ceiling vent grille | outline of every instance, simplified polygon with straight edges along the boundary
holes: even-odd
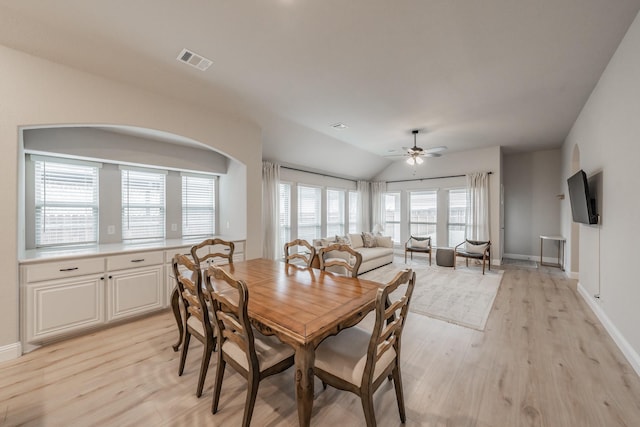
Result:
[[[180,53],[177,58],[178,61],[185,63],[198,69],[204,71],[212,65],[212,61],[199,55],[194,52],[187,49],[183,49]]]

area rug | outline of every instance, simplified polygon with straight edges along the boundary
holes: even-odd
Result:
[[[412,268],[416,273],[416,283],[409,310],[416,313],[481,331],[483,331],[490,313],[503,276],[503,271],[499,270],[488,271],[483,276],[480,267],[454,269],[445,267],[408,265],[394,263],[363,274],[359,278],[385,283],[391,280],[397,272],[405,268]]]

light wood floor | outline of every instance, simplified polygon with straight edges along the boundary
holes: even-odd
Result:
[[[402,370],[407,411],[407,426],[540,426],[561,427],[640,426],[640,380],[575,290],[575,281],[567,280],[554,268],[536,269],[508,266],[485,332],[480,332],[410,313],[403,339]],[[48,346],[0,366],[0,425],[65,426],[138,426],[185,425],[238,426],[241,422],[246,383],[232,368],[227,368],[218,415],[211,415],[210,409],[216,361],[212,361],[202,398],[195,397],[201,347],[199,343],[192,343],[184,375],[177,377],[178,355],[170,348],[176,337],[175,325],[169,311],[141,320]],[[261,382],[252,426],[297,426],[297,418],[293,386],[293,374],[293,369]],[[312,422],[314,426],[362,426],[365,421],[359,401],[354,395],[329,388],[325,392],[317,380]],[[374,396],[378,426],[400,426],[392,383],[385,383]]]

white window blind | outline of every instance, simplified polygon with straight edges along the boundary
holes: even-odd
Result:
[[[321,189],[317,187],[298,186],[298,238],[306,240],[311,243],[313,239],[317,239],[321,237]]]
[[[345,198],[345,192],[342,190],[334,190],[328,189],[326,193],[327,195],[327,236],[344,235],[344,230],[345,212],[344,208]]]
[[[401,197],[399,192],[395,192],[393,193],[386,193],[382,194],[384,210],[384,235],[391,236],[394,242],[399,242],[401,239],[400,227],[401,211]]]
[[[121,168],[122,194],[122,237],[125,242],[130,241],[165,239],[165,186],[166,172],[145,171]]]
[[[349,223],[348,227],[349,229],[349,233],[357,233],[359,211],[358,213],[359,197],[359,192],[349,192]]]
[[[410,234],[413,236],[431,236],[433,246],[436,242],[437,218],[437,191],[432,191],[428,191],[410,192]]]
[[[215,176],[184,174],[182,176],[182,237],[206,237],[215,234]]]
[[[466,189],[453,189],[449,191],[449,204],[448,227],[448,245],[452,247],[464,241],[465,237],[466,217],[467,193]]]
[[[96,243],[98,236],[98,165],[62,160],[58,161],[38,159],[34,157],[35,183],[35,243],[37,247],[75,244]]]
[[[280,241],[284,246],[284,243],[291,241],[291,185],[287,183],[279,183],[279,211]]]

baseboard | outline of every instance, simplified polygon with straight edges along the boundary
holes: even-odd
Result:
[[[0,347],[0,362],[3,362],[15,359],[21,356],[22,352],[21,349],[21,342],[14,343]]]
[[[511,259],[522,260],[534,261],[540,263],[540,255],[527,255],[517,254],[505,253],[502,258],[507,258]],[[543,259],[543,263],[555,264],[559,261],[557,257],[548,257],[544,256]]]
[[[565,272],[566,276],[570,279],[579,280],[579,273],[577,272]]]
[[[598,318],[604,327],[635,371],[638,376],[640,376],[640,356],[627,341],[617,328],[611,321],[602,308],[598,304],[596,299],[578,282],[577,287],[579,293],[583,298],[587,304]]]

